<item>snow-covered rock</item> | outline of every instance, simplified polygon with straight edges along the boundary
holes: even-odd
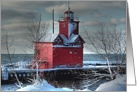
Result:
[[[126,91],[126,75],[120,76],[119,74],[114,81],[113,79],[112,81],[101,84],[96,90],[97,91]]]

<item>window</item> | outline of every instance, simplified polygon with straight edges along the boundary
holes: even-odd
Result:
[[[68,17],[67,13],[65,13],[65,17]]]
[[[74,19],[74,14],[72,13],[70,13],[70,19]]]
[[[63,22],[62,27],[65,27],[65,24]]]
[[[69,51],[70,54],[72,54],[72,51]]]
[[[77,51],[75,51],[75,54],[77,54]]]

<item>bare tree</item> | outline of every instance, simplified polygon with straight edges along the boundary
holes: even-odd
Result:
[[[34,60],[32,60],[31,67],[31,68],[35,68],[37,69],[36,74],[36,79],[32,79],[33,82],[40,81],[41,81],[40,76],[39,78],[38,70],[40,66],[41,62],[44,62],[43,59],[39,58],[40,53],[41,53],[40,49],[43,48],[43,44],[38,43],[40,42],[44,42],[47,37],[49,37],[48,34],[49,23],[45,22],[42,21],[42,17],[41,14],[35,14],[37,15],[33,15],[36,16],[32,19],[31,23],[28,24],[28,31],[26,35],[27,35],[27,41],[30,43],[25,45],[30,48],[32,51],[33,49],[34,55]],[[48,56],[48,55],[46,52],[44,56]],[[47,48],[46,48],[47,50],[49,49]]]
[[[45,39],[48,31],[49,25],[49,23],[43,22],[42,23],[42,18],[40,13],[38,16],[38,14],[35,16],[36,17],[32,19],[32,21],[28,26],[27,41],[28,39],[29,43],[31,43],[30,47],[28,44],[27,46],[32,49],[33,47],[34,42],[40,42],[44,37]]]
[[[11,46],[13,45],[14,39],[10,41],[9,42],[8,35],[7,33],[6,36],[6,47],[9,61],[12,65],[13,61],[12,63],[12,57],[10,51]],[[14,75],[17,81],[17,83],[15,83],[18,87],[22,88],[23,84],[24,83],[20,82],[18,78],[15,70],[14,69],[14,64],[13,67],[12,67]],[[15,49],[14,48],[13,55],[15,53]]]
[[[84,28],[84,30],[87,36],[88,42],[86,43],[92,46],[91,48],[90,46],[90,50],[91,50],[102,56],[105,60],[106,59],[108,67],[108,68],[110,75],[111,79],[113,79],[113,76],[112,71],[110,67],[110,64],[109,57],[112,52],[112,43],[111,42],[113,41],[111,36],[107,27],[104,27],[107,25],[103,25],[101,22],[100,27],[100,29],[96,32],[93,34],[92,32],[92,34],[87,31],[88,30]]]
[[[14,39],[10,40],[12,41],[10,43],[8,39],[8,34],[6,34],[6,47],[8,58],[11,64],[14,63],[12,61],[12,57],[10,51],[11,46],[13,45]],[[13,55],[15,53],[15,49],[14,48]]]
[[[26,38],[29,43],[30,44],[27,44],[25,43],[27,47],[29,47],[34,53],[34,58],[36,62],[38,60],[38,56],[39,52],[35,47],[34,49],[34,44],[35,42],[39,42],[42,41],[40,42],[44,41],[44,40],[47,36],[48,29],[49,27],[49,23],[44,22],[43,23],[41,14],[35,14],[33,19],[32,19],[31,23],[28,24],[28,31],[26,35],[28,36]],[[42,47],[41,45],[39,48]]]
[[[109,73],[110,71],[111,79],[113,79],[112,72],[110,66],[110,58],[111,60],[110,56],[112,53],[115,57],[116,62],[117,60],[118,66],[118,71],[120,67],[124,62],[126,58],[125,56],[126,52],[126,32],[121,30],[118,30],[116,25],[114,25],[114,28],[110,27],[110,29],[108,26],[101,23],[100,25],[100,29],[95,32],[89,33],[91,32],[86,31],[88,30],[84,28],[85,34],[86,32],[87,40],[87,44],[91,45],[89,49],[94,52],[95,52],[100,55],[105,59],[106,59],[108,67]]]
[[[115,56],[115,60],[117,61],[118,65],[118,70],[117,73],[120,69],[121,65],[125,63],[126,59],[126,55],[125,57],[126,53],[126,31],[122,31],[122,29],[120,30],[118,30],[116,25],[115,25],[114,29],[111,33],[110,31],[110,34],[113,40],[112,48],[112,52]]]

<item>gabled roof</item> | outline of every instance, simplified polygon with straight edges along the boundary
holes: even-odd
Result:
[[[72,34],[68,40],[68,37],[67,39],[65,35],[61,34],[60,36],[62,40],[66,43],[75,43],[78,37],[79,38],[80,36],[80,38],[84,43],[84,40],[83,40],[80,35],[76,34]]]
[[[66,43],[68,43],[68,40],[65,35],[61,34],[60,35],[61,39]]]
[[[72,34],[70,38],[69,39],[69,43],[75,43],[76,39],[80,36],[78,35]]]
[[[61,39],[61,41],[62,39],[64,44],[69,43],[75,43],[78,37],[79,38],[82,40],[83,43],[84,41],[81,37],[80,35],[76,34],[72,34],[69,39],[63,34],[58,35],[60,34],[49,34],[45,36],[38,42],[55,42],[55,41],[59,36]]]

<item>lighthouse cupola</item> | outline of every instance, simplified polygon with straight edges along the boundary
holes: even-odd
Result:
[[[74,19],[74,14],[70,9],[69,7],[69,10],[65,12],[64,13],[64,20],[67,21],[73,21]]]

